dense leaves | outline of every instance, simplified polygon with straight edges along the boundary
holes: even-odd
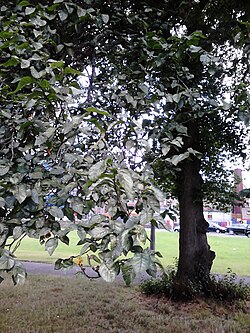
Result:
[[[125,256],[132,251],[135,256],[139,248],[140,254],[144,252],[142,247],[136,247],[139,242],[146,243],[147,237],[144,227],[152,218],[159,205],[151,172],[146,169],[138,174],[130,170],[120,152],[112,152],[107,141],[107,131],[111,126],[113,131],[119,131],[123,122],[100,107],[91,106],[89,93],[81,84],[80,75],[89,69],[88,57],[77,66],[77,45],[71,42],[83,36],[80,27],[93,24],[95,33],[109,22],[109,15],[92,8],[86,3],[81,7],[76,3],[57,1],[51,4],[25,1],[17,3],[13,2],[1,7],[1,55],[1,129],[0,191],[1,199],[1,249],[8,248],[1,251],[1,270],[12,271],[15,283],[23,282],[25,275],[19,263],[15,261],[13,254],[24,236],[35,237],[45,244],[45,248],[51,256],[60,241],[69,244],[68,232],[77,230],[82,248],[79,252],[83,255],[90,251],[98,253],[100,264],[99,270],[102,277],[109,281],[113,280],[119,272],[120,266],[125,264],[126,259],[120,260],[121,254]],[[135,201],[137,212],[141,211],[149,217],[141,222],[139,217],[133,218],[127,204],[129,200]],[[57,263],[56,268],[73,265],[73,260],[62,260]],[[143,268],[141,264],[132,262],[129,266],[137,273]],[[110,218],[95,212],[98,207],[101,212],[106,212]],[[66,230],[61,223],[66,217]]]
[[[121,269],[126,283],[130,283],[136,274],[143,270],[155,276],[156,265],[160,265],[153,252],[147,249],[145,225],[156,220],[162,221],[158,213],[163,196],[153,179],[170,195],[178,195],[178,181],[186,161],[199,161],[198,171],[204,175],[205,184],[196,198],[201,199],[206,195],[208,201],[227,205],[231,199],[230,185],[220,198],[214,195],[219,185],[225,185],[223,167],[224,151],[243,157],[245,130],[237,122],[243,118],[247,124],[249,98],[248,81],[249,28],[246,3],[222,1],[223,10],[219,10],[213,1],[101,1],[97,0],[75,1],[11,1],[0,7],[0,91],[1,95],[0,128],[0,238],[2,270],[15,269],[13,277],[16,282],[23,281],[24,273],[12,256],[21,239],[26,236],[38,238],[51,255],[56,248],[59,240],[67,244],[69,231],[77,230],[79,236],[80,254],[85,256],[93,269],[106,280],[112,281]],[[74,257],[57,261],[56,268],[65,268],[74,265]],[[137,215],[133,217],[128,205],[132,200]],[[196,124],[196,135],[190,134],[190,123]],[[239,49],[239,57],[235,57],[235,47]],[[68,226],[61,228],[66,218]]]

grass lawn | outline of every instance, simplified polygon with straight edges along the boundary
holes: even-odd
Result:
[[[118,282],[110,284],[100,281],[92,281],[74,277],[30,276],[25,286],[14,286],[9,279],[5,279],[0,288],[0,333],[7,333],[67,333],[144,333],[148,332],[161,333],[226,333],[249,333],[250,322],[249,301],[243,310],[232,306],[219,305],[211,301],[207,303],[201,300],[185,303],[175,303],[163,298],[147,297],[141,294],[136,286],[129,288]]]
[[[222,235],[218,235],[208,234],[208,239],[212,249],[216,252],[216,258],[213,266],[212,271],[216,273],[226,273],[229,267],[236,275],[245,276],[250,276],[250,238],[242,236]],[[39,244],[38,240],[25,238],[16,253],[17,257],[23,260],[47,262],[54,262],[58,258],[66,258],[71,255],[75,255],[79,253],[81,246],[76,246],[78,239],[77,235],[73,232],[70,236],[70,246],[61,243],[51,258],[44,249],[44,247]],[[165,266],[173,264],[178,256],[178,233],[173,233],[159,230],[156,234],[156,248],[163,255],[162,262]]]

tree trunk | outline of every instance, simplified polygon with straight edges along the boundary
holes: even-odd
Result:
[[[181,164],[177,182],[177,189],[180,213],[180,227],[179,250],[179,256],[178,267],[175,286],[177,293],[184,291],[187,287],[187,281],[195,282],[208,283],[212,264],[215,257],[215,252],[211,251],[207,241],[206,231],[208,226],[208,224],[204,218],[203,211],[202,180],[200,173],[200,160],[192,154],[188,159],[184,160]],[[187,125],[188,129],[188,136],[185,140],[184,145],[184,149],[192,148],[199,151],[198,142],[198,125],[195,120],[190,120]]]

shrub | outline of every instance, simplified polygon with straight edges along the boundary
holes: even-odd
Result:
[[[150,279],[143,281],[140,285],[140,290],[147,295],[161,295],[169,298],[181,300],[189,300],[197,297],[201,297],[227,302],[246,301],[250,294],[250,287],[245,284],[243,280],[237,281],[237,276],[230,269],[227,274],[223,276],[217,277],[213,275],[206,281],[200,282],[187,281],[184,289],[177,290],[175,287],[175,281],[176,271],[175,267],[168,267],[167,272],[157,279]]]

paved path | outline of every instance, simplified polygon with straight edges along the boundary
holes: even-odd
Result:
[[[79,268],[76,266],[71,269],[67,270],[55,270],[54,268],[54,264],[44,263],[30,262],[26,262],[24,261],[22,262],[28,274],[32,274],[39,275],[43,274],[44,275],[53,275],[68,276],[72,276],[79,271]]]
[[[22,262],[28,274],[33,274],[40,275],[42,274],[46,275],[65,276],[75,276],[76,273],[79,272],[79,268],[75,265],[72,269],[66,270],[55,270],[54,268],[54,264],[43,263],[29,262]],[[237,281],[243,280],[244,282],[250,286],[250,276],[246,276],[244,277],[237,277]],[[139,283],[142,279],[146,279],[150,276],[146,274],[141,275],[143,276],[137,278],[135,282]],[[86,268],[86,272],[90,277],[93,272],[90,268]],[[122,276],[118,276],[118,280],[122,280]]]

